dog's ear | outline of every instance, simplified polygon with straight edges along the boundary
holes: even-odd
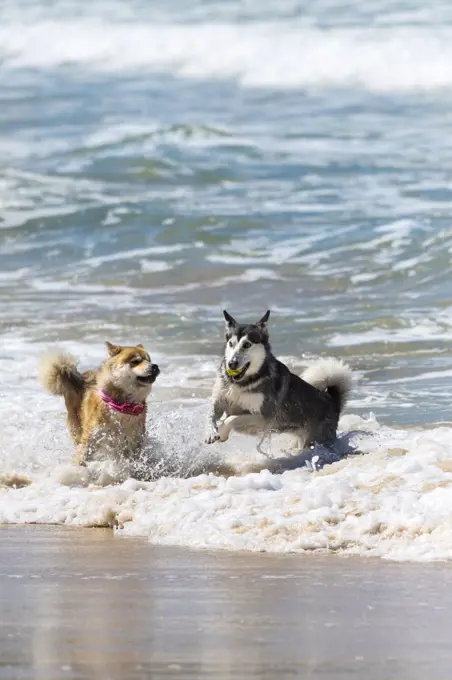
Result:
[[[137,348],[144,349],[144,346],[141,344],[136,345]]]
[[[114,357],[115,356],[121,352],[121,347],[113,344],[107,341],[105,344],[106,344],[107,350],[110,357]]]
[[[223,312],[226,324],[226,329],[235,328],[236,328],[238,324],[237,323],[233,317],[225,310],[223,310]]]
[[[270,310],[267,310],[267,311],[262,318],[258,321],[256,325],[258,325],[262,330],[267,331],[267,324],[270,314]]]

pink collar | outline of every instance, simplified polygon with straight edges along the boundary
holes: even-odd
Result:
[[[114,399],[108,395],[102,390],[99,390],[99,393],[103,401],[108,405],[110,409],[120,412],[124,414],[136,416],[142,414],[145,408],[145,402],[137,403],[119,402]]]

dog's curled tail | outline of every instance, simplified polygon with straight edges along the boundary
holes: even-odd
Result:
[[[327,391],[333,399],[338,415],[340,414],[345,406],[348,396],[352,388],[352,372],[349,366],[342,361],[334,358],[325,358],[317,361],[311,366],[306,369],[302,376],[304,380],[321,391]]]
[[[75,393],[80,394],[83,390],[85,382],[83,376],[78,370],[76,361],[70,354],[54,351],[46,354],[41,357],[39,367],[39,374],[41,385],[52,394],[67,397]]]

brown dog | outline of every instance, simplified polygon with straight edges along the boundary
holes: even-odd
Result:
[[[141,344],[131,348],[119,346],[107,342],[108,356],[97,371],[79,372],[76,361],[70,355],[61,353],[48,354],[42,358],[40,366],[40,377],[42,386],[54,395],[64,396],[67,413],[67,425],[72,438],[76,445],[75,462],[80,465],[98,457],[137,459],[141,451],[146,431],[146,400],[160,371],[157,365],[152,363],[149,355]]]

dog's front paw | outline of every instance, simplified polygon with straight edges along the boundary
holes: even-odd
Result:
[[[205,441],[206,444],[211,444],[220,441],[220,435],[218,431],[214,430],[213,430],[206,436]]]
[[[222,423],[221,423],[218,428],[218,437],[221,442],[224,442],[228,440],[230,432],[230,427],[229,427],[227,422],[226,421]]]

